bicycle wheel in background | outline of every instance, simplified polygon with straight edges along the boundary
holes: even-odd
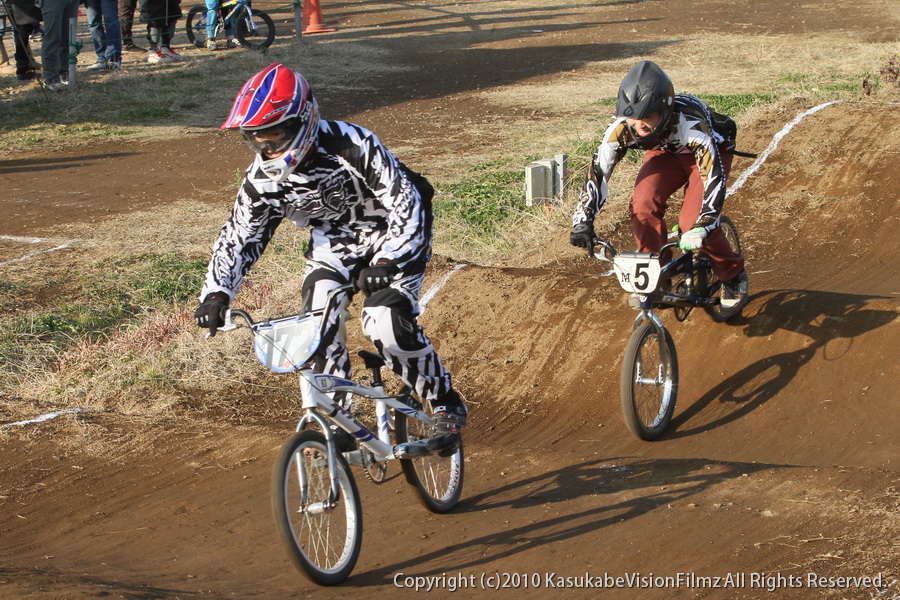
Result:
[[[274,22],[268,14],[258,9],[251,9],[251,13],[248,17],[246,10],[241,17],[235,21],[235,35],[240,43],[247,48],[253,50],[260,50],[269,47],[273,42],[275,38],[275,27]]]
[[[452,455],[445,457],[438,454],[434,454],[413,459],[400,459],[401,466],[408,483],[415,487],[424,506],[435,513],[444,513],[453,509],[459,501],[464,479],[464,451],[461,439],[458,448]],[[412,419],[397,410],[395,417],[397,443],[413,442],[430,436],[430,427],[417,419]],[[428,415],[432,415],[432,408],[429,402],[421,403],[415,394],[411,392],[417,408],[424,410]]]
[[[273,481],[273,509],[279,532],[288,549],[291,561],[313,581],[321,585],[333,585],[344,581],[355,566],[360,553],[362,533],[362,513],[358,490],[347,463],[341,455],[337,455],[337,471],[340,495],[334,502],[329,502],[331,487],[326,439],[317,431],[308,430],[297,433],[286,442],[276,460]]]
[[[206,28],[207,18],[207,9],[205,5],[194,5],[189,11],[185,20],[185,27],[187,36],[190,42],[199,48],[205,48],[208,37]]]
[[[742,249],[737,229],[733,222],[725,215],[721,215],[720,220],[720,227],[724,233],[733,252],[738,255],[742,255]],[[700,274],[702,281],[700,282],[711,295],[717,294],[721,288],[721,284],[710,267],[710,269],[706,269]],[[717,304],[705,307],[706,312],[717,322],[722,322],[726,320],[721,311],[721,305]]]
[[[626,347],[620,378],[620,400],[626,426],[637,438],[650,441],[657,438],[666,430],[674,412],[678,387],[678,369],[675,345],[668,331],[663,328],[661,337],[652,322],[646,321],[633,332]]]

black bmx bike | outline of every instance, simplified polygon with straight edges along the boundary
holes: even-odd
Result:
[[[654,309],[672,309],[677,320],[684,321],[695,307],[701,307],[718,323],[737,315],[726,313],[720,303],[721,282],[714,273],[710,257],[701,250],[684,252],[668,262],[664,257],[678,248],[678,241],[673,241],[663,246],[659,253],[617,252],[610,241],[595,237],[593,245],[601,247],[598,254],[590,247],[589,255],[611,263],[620,286],[634,295],[639,312],[632,326],[632,333],[626,345],[620,376],[620,400],[625,424],[631,433],[642,440],[654,440],[665,432],[674,413],[679,385],[679,369],[675,344],[671,336]],[[735,254],[741,254],[741,245],[736,226],[727,216],[721,215],[719,224]]]

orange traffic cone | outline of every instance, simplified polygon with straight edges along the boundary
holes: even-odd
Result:
[[[302,26],[302,34],[310,34],[332,32],[336,29],[326,27],[323,22],[322,14],[319,0],[306,0],[303,5]]]

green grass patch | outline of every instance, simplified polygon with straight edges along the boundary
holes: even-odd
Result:
[[[443,220],[452,220],[460,223],[473,233],[480,236],[488,236],[496,233],[513,217],[526,209],[523,190],[524,168],[511,168],[509,159],[478,164],[474,169],[475,174],[461,181],[444,185],[439,188],[450,197],[435,201],[435,218]]]

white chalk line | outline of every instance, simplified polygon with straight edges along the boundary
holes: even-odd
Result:
[[[4,429],[16,426],[21,426],[48,421],[63,415],[82,412],[85,409],[79,408],[74,408],[72,409],[68,409],[61,411],[56,411],[44,414],[32,419],[11,423],[0,426],[0,429]]]
[[[766,161],[768,157],[775,149],[783,138],[801,121],[805,118],[827,107],[837,103],[842,102],[842,100],[834,100],[814,107],[798,115],[791,121],[787,124],[774,136],[772,141],[766,149],[754,162],[748,169],[744,171],[731,187],[726,191],[729,196],[742,187],[748,178]]]
[[[63,243],[52,248],[36,251],[11,260],[0,262],[0,266],[3,266],[28,260],[37,256],[53,252],[67,248],[73,243],[79,240],[61,240],[65,243]],[[52,243],[60,240],[53,240],[45,238],[11,236],[5,235],[0,235],[0,241],[9,241],[19,243],[31,244]]]
[[[455,266],[452,270],[447,273],[437,282],[431,286],[421,298],[419,301],[419,305],[420,309],[419,314],[424,314],[426,306],[436,295],[440,290],[449,280],[454,273],[468,265],[463,263]]]

